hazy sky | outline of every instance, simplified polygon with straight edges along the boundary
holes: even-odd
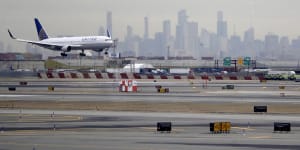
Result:
[[[113,15],[113,36],[122,40],[126,32],[126,25],[132,25],[135,34],[143,35],[143,19],[145,15],[149,17],[149,24],[150,35],[153,36],[154,32],[162,31],[162,21],[166,19],[171,19],[173,35],[175,34],[175,25],[177,22],[177,12],[182,9],[186,9],[190,21],[195,21],[199,23],[199,27],[208,29],[210,31],[216,32],[216,17],[219,10],[223,11],[224,18],[228,23],[228,34],[232,36],[234,26],[238,35],[242,35],[245,30],[251,26],[255,27],[256,37],[262,39],[264,35],[270,32],[275,33],[281,36],[287,36],[294,38],[300,35],[300,0],[0,0],[0,41],[4,42],[5,46],[9,43],[15,48],[21,45],[9,39],[6,28],[10,28],[17,37],[34,40],[38,39],[33,20],[34,17],[38,17],[49,35],[96,35],[100,25],[106,26],[106,11],[112,11]]]

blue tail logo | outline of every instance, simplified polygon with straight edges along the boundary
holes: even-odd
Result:
[[[43,40],[48,38],[48,36],[42,26],[37,18],[34,19],[37,31],[37,32],[39,39],[39,40]]]

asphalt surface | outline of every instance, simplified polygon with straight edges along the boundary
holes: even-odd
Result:
[[[300,149],[300,114],[239,114],[217,113],[203,113],[199,114],[187,113],[138,112],[83,111],[75,110],[70,111],[58,110],[34,110],[0,109],[0,110],[0,150],[31,149],[54,150],[52,149],[63,150],[92,149],[123,150],[176,149],[220,149],[224,150],[239,149],[288,149],[295,150]],[[299,85],[293,82],[284,83],[285,89],[282,90],[277,87],[283,83],[277,82],[264,84],[256,83],[235,83],[236,88],[233,90],[222,90],[221,87],[225,83],[215,83],[204,89],[201,83],[161,83],[165,86],[170,88],[171,93],[156,93],[154,85],[146,83],[140,88],[138,93],[119,93],[117,87],[110,83],[61,82],[51,84],[57,87],[54,91],[48,91],[47,87],[50,83],[37,81],[26,86],[18,86],[16,91],[8,91],[6,87],[11,86],[18,85],[18,82],[2,82],[0,89],[0,100],[12,101],[17,100],[26,102],[31,100],[38,101],[122,101],[175,102],[209,102],[216,103],[220,102],[237,103],[278,103],[297,104],[300,102]],[[229,134],[213,134],[209,132],[209,122],[228,121],[233,125]],[[292,132],[273,132],[273,126],[274,122],[290,122],[292,127]],[[161,121],[168,121],[172,122],[172,133],[164,133],[156,132],[156,123]],[[280,93],[285,93],[285,96],[280,96]]]
[[[26,101],[90,101],[95,102],[108,101],[121,102],[134,101],[157,102],[236,102],[251,103],[249,102],[256,103],[283,103],[298,104],[300,103],[298,93],[290,92],[285,92],[286,96],[282,97],[279,92],[272,92],[266,93],[262,92],[252,93],[234,92],[227,92],[222,95],[220,93],[223,91],[208,93],[186,94],[136,94],[132,95],[124,94],[85,94],[81,93],[71,94],[65,93],[37,94],[33,93],[17,94],[1,94],[0,99],[8,101],[13,101],[17,100]],[[217,93],[216,97],[211,95]]]
[[[283,115],[239,114],[198,114],[176,113],[155,113],[115,112],[81,111],[57,111],[33,110],[1,110],[0,118],[1,122],[0,144],[2,149],[62,149],[66,150],[71,149],[139,149],[143,150],[146,149],[296,149],[300,148],[299,140],[300,122],[300,118],[298,115],[290,116]],[[208,123],[215,121],[230,121],[232,125],[230,134],[214,134],[210,133]],[[280,133],[273,132],[273,123],[278,121],[285,122],[291,122],[292,126],[292,131],[288,133],[284,132]],[[164,133],[156,132],[156,123],[160,121],[168,121],[172,122],[172,133]]]
[[[66,101],[81,101],[83,100],[94,101],[169,101],[178,102],[182,101],[187,102],[191,101],[208,102],[236,102],[240,101],[247,102],[271,102],[299,103],[298,99],[300,95],[300,83],[290,81],[259,83],[256,81],[213,81],[206,84],[201,81],[171,81],[173,82],[161,81],[157,82],[143,81],[138,82],[138,93],[119,93],[118,82],[100,82],[64,81],[59,81],[35,80],[27,83],[27,85],[19,85],[19,82],[13,81],[0,81],[0,98],[3,100],[38,100],[43,101],[47,100]],[[169,88],[170,93],[157,93],[155,85],[161,85],[166,88]],[[222,90],[222,86],[223,86],[229,84],[233,84],[236,88],[233,90]],[[48,91],[48,86],[54,86],[54,91]],[[15,87],[17,91],[9,91],[8,87]],[[286,89],[279,89],[279,86],[284,86]]]

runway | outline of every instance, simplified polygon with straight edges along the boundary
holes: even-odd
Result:
[[[194,93],[184,94],[180,93],[174,94],[171,93],[167,94],[147,93],[127,94],[112,94],[99,94],[77,93],[72,94],[68,93],[31,93],[22,93],[16,94],[8,93],[0,95],[0,99],[8,101],[22,100],[23,101],[90,101],[94,102],[109,101],[119,102],[134,101],[157,102],[230,102],[253,103],[287,103],[300,104],[299,97],[299,92],[285,92],[285,97],[281,97],[279,92],[260,92],[250,93],[246,91],[232,91],[228,92],[218,91],[210,91],[212,92]]]
[[[297,115],[288,116],[284,115],[240,114],[200,114],[178,113],[155,113],[117,112],[83,111],[22,110],[21,115],[21,119],[19,118],[20,112],[17,110],[1,110],[1,114],[2,130],[0,136],[0,143],[2,149],[37,149],[66,149],[129,149],[192,149],[295,149],[299,149],[300,145],[298,141],[299,137],[300,117]],[[233,126],[230,134],[210,134],[208,123],[213,121],[231,121]],[[288,133],[273,133],[273,121],[283,121],[292,123],[292,132]],[[156,121],[171,121],[173,125],[173,129],[171,133],[162,133],[156,132]],[[50,114],[54,114],[52,118]]]
[[[204,85],[204,84],[198,81],[194,81],[178,82],[174,81],[170,82],[162,81],[152,82],[148,81],[139,81],[138,86],[138,93],[119,93],[118,82],[92,82],[70,81],[54,81],[36,80],[28,82],[28,85],[19,85],[19,82],[13,81],[0,81],[0,98],[3,100],[20,100],[59,101],[136,101],[183,102],[241,102],[278,103],[282,102],[287,103],[299,103],[298,99],[300,95],[300,84],[296,82],[286,81],[279,82],[257,83],[254,81],[215,81]],[[157,93],[156,84],[170,89],[170,93]],[[229,84],[233,84],[236,88],[233,90],[222,90],[222,86],[223,86]],[[8,87],[16,87],[16,91],[8,91]],[[49,91],[47,86],[53,86],[55,91]],[[285,86],[284,90],[277,88],[280,86]],[[283,92],[284,97],[280,97]]]
[[[0,88],[0,150],[31,149],[51,150],[55,149],[62,150],[93,149],[122,150],[176,149],[220,149],[224,150],[239,149],[286,149],[293,150],[300,149],[299,139],[300,135],[300,119],[299,112],[300,100],[299,84],[292,82],[276,82],[264,84],[247,82],[235,83],[235,90],[222,90],[222,86],[229,83],[213,83],[204,88],[202,83],[158,83],[170,89],[170,93],[157,93],[152,83],[143,83],[137,93],[120,93],[114,83],[56,82],[51,83],[55,86],[54,91],[48,91],[49,82],[41,81],[36,81],[20,87],[17,82],[2,82]],[[228,121],[232,123],[231,133],[227,134],[213,134],[209,132],[209,122]],[[273,132],[273,122],[290,122],[293,130],[288,133],[284,132],[280,133]],[[156,123],[162,121],[172,121],[172,133],[162,133],[156,132]],[[268,105],[268,113],[253,113],[253,105]],[[16,91],[8,91],[7,86],[17,86]],[[279,85],[284,85],[285,89],[278,89]]]

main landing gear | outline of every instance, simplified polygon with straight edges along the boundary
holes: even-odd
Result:
[[[104,55],[108,55],[108,54],[107,50],[109,49],[98,49],[100,50],[95,50],[97,51],[99,56],[100,56],[103,51],[104,51]]]
[[[61,56],[66,57],[67,55],[64,51],[62,54],[61,52]]]
[[[82,51],[80,54],[80,56],[86,56],[86,53],[85,55],[83,48]]]

